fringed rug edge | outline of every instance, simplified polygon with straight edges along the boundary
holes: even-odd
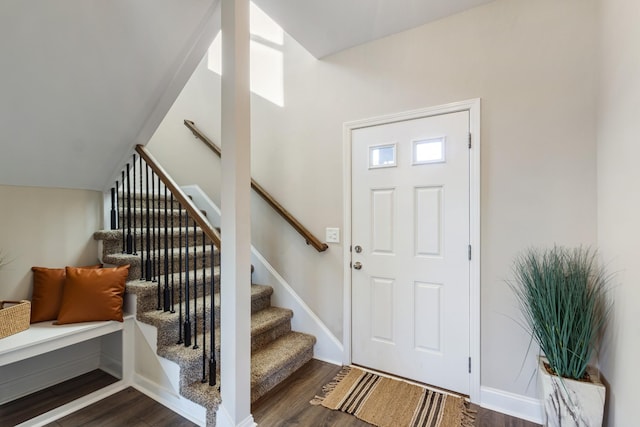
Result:
[[[466,399],[463,399],[462,417],[460,427],[474,427],[477,413],[477,410],[472,409],[470,401]]]
[[[351,370],[351,366],[343,366],[333,379],[333,380],[326,384],[322,388],[322,395],[316,395],[309,403],[315,406],[321,405],[322,403],[328,395],[330,393],[335,390],[336,386],[348,375]]]

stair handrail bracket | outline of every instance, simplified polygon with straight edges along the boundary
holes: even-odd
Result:
[[[304,226],[288,211],[270,194],[252,178],[251,181],[251,187],[262,198],[305,239],[306,243],[312,246],[319,252],[323,252],[328,249],[328,245],[323,242]],[[196,138],[200,140],[217,155],[221,158],[221,149],[198,128],[193,121],[184,119],[184,125],[189,128]]]

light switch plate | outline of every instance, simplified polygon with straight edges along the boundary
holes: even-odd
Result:
[[[340,241],[340,229],[338,228],[326,228],[326,234],[325,239],[327,243],[339,243]]]

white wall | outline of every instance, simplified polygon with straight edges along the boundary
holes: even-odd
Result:
[[[518,310],[505,281],[510,277],[511,261],[518,251],[530,245],[595,244],[596,236],[595,48],[596,0],[499,0],[466,12],[318,60],[312,57],[291,38],[284,38],[285,107],[278,107],[255,95],[252,99],[252,175],[306,226],[323,238],[325,227],[343,227],[342,132],[343,122],[478,97],[482,98],[482,338],[482,386],[534,397],[535,384],[528,385],[534,366],[534,354],[529,355],[521,371],[529,340],[517,322]],[[338,337],[342,337],[342,245],[333,245],[321,255],[308,245],[260,199],[253,197],[253,244]],[[202,107],[203,120],[209,120],[210,134],[216,137],[216,87],[190,82],[175,105],[188,110],[185,93],[198,97],[211,96],[213,106]],[[171,138],[161,139],[160,129],[148,148],[162,160],[186,162],[188,146]],[[193,78],[217,80],[200,67]],[[182,115],[171,125],[181,127]],[[209,191],[202,183],[179,180],[181,184],[197,183]],[[198,173],[182,172],[190,180]],[[209,196],[218,202],[216,189]],[[207,174],[206,184],[215,181]]]
[[[325,226],[342,225],[342,124],[346,121],[478,97],[482,98],[482,358],[482,385],[534,397],[536,386],[527,387],[534,364],[531,356],[520,374],[529,339],[513,319],[519,315],[506,283],[514,255],[527,245],[592,244],[596,241],[595,144],[595,1],[499,1],[317,61],[289,39],[285,49],[285,108],[280,110],[258,100],[253,104],[254,118],[253,143],[254,177],[315,231],[321,234]],[[254,244],[339,337],[342,333],[341,299],[341,248],[332,246],[326,254],[314,254],[284,225],[268,213],[255,215]]]
[[[68,265],[84,265],[95,264],[98,258],[98,244],[93,239],[93,233],[102,227],[102,192],[79,190],[10,186],[0,185],[0,199],[2,204],[0,220],[0,249],[12,262],[0,269],[0,299],[27,299],[31,297],[32,283],[31,266],[40,266],[52,268],[64,267]]]
[[[640,3],[626,0],[601,0],[601,67],[599,99],[598,142],[598,240],[602,256],[616,275],[615,279],[613,320],[602,354],[601,367],[605,378],[609,384],[609,407],[608,426],[628,426],[637,425],[637,385],[640,378],[636,369],[640,347],[640,265],[638,261],[638,237],[640,233],[640,193],[636,190],[640,179],[640,168],[637,163],[640,158],[640,122],[637,117],[640,106],[640,51],[637,44],[640,39]]]
[[[217,156],[201,142],[195,138],[189,129],[182,124],[185,119],[192,120],[213,141],[220,147],[220,122],[221,118],[220,101],[220,77],[207,69],[206,55],[196,69],[147,145],[146,146],[179,184],[198,184],[212,199],[219,207],[220,201],[220,162]]]

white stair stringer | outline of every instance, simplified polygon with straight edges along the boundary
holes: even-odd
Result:
[[[206,408],[191,401],[181,396],[179,392],[180,366],[176,363],[157,355],[157,338],[158,332],[157,327],[135,320],[135,345],[135,373],[132,380],[133,387],[194,423],[202,426],[206,426]],[[136,295],[128,295],[129,303],[135,308]]]

